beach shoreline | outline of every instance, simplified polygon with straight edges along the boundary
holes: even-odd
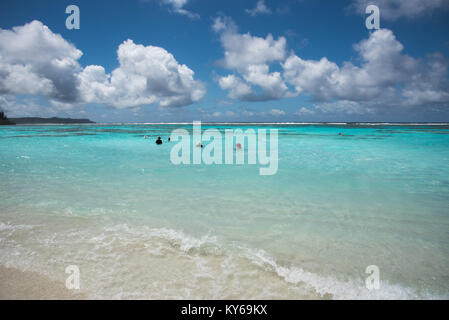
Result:
[[[65,287],[64,283],[52,280],[44,275],[29,271],[24,271],[14,268],[7,267],[0,265],[0,300],[80,300],[87,299],[87,297],[84,293],[74,292]]]

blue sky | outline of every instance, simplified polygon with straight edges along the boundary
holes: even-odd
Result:
[[[367,4],[364,0],[333,1],[329,0],[245,0],[239,1],[181,0],[77,1],[7,1],[0,2],[0,107],[11,116],[55,116],[86,117],[99,122],[252,121],[449,121],[449,88],[448,79],[449,37],[449,0],[409,1],[389,0],[369,1],[380,8],[380,31],[366,30],[364,9]],[[80,30],[67,30],[65,9],[72,3],[80,8]]]

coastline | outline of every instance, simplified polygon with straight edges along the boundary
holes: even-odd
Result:
[[[87,299],[86,295],[82,293],[76,293],[67,289],[63,283],[52,280],[47,277],[31,271],[21,271],[15,268],[11,268],[0,265],[0,300],[80,300]]]

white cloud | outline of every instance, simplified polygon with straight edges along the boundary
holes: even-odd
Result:
[[[234,75],[229,75],[224,77],[220,77],[218,81],[220,87],[224,90],[229,90],[229,98],[234,99],[250,100],[253,95],[253,92],[250,86],[244,82],[241,78],[237,77]]]
[[[204,84],[194,79],[194,72],[185,65],[178,63],[171,53],[160,47],[137,45],[130,39],[120,45],[117,52],[120,65],[108,75],[102,66],[89,65],[83,69],[78,62],[83,52],[38,21],[34,21],[22,26],[15,27],[11,30],[0,29],[0,95],[37,95],[47,98],[54,109],[65,110],[71,107],[77,107],[87,102],[103,103],[117,108],[134,107],[156,103],[162,106],[184,106],[200,100],[205,94]],[[10,102],[7,107],[12,108]],[[7,105],[3,99],[2,104]]]
[[[76,75],[81,69],[78,60],[83,53],[58,34],[54,34],[49,28],[38,21],[33,21],[23,26],[15,27],[11,30],[0,29],[0,94],[41,94],[55,100],[67,102],[75,102],[79,100],[78,84]]]
[[[449,1],[445,0],[353,0],[351,7],[354,10],[364,15],[366,7],[371,4],[379,6],[381,19],[391,20],[395,20],[401,17],[414,18],[421,15],[428,14],[438,9],[445,9],[449,8]]]
[[[221,88],[226,90],[230,90],[229,97],[235,99],[246,101],[261,101],[281,98],[287,93],[288,89],[283,80],[280,72],[270,72],[270,65],[277,62],[278,63],[284,60],[286,55],[286,40],[283,36],[275,40],[272,35],[268,34],[265,38],[254,36],[248,33],[244,34],[238,33],[234,23],[230,18],[217,17],[214,22],[213,29],[220,34],[221,43],[224,49],[224,57],[220,64],[225,68],[232,70],[238,74],[221,77],[218,81]],[[252,86],[259,88],[263,92],[259,93]]]
[[[34,101],[30,100],[23,101],[19,101],[12,95],[0,95],[0,110],[7,113],[9,117],[24,116],[33,116],[37,115],[43,109],[39,104]]]
[[[254,16],[255,16],[263,14],[271,14],[271,10],[267,7],[264,1],[265,0],[258,0],[257,4],[256,4],[255,8],[251,9],[247,9],[245,10],[249,15]]]
[[[285,112],[283,110],[279,109],[272,109],[268,111],[269,114],[273,116],[280,116],[285,115]]]
[[[238,32],[236,26],[230,18],[217,17],[212,28],[220,34],[221,43],[224,49],[224,56],[220,65],[234,72],[230,75],[219,77],[218,82],[221,88],[229,91],[229,98],[245,101],[260,101],[290,97],[302,94],[309,95],[317,102],[316,111],[327,112],[331,110],[355,114],[370,112],[375,108],[404,107],[426,107],[430,105],[447,106],[449,102],[448,60],[440,54],[429,55],[426,59],[418,59],[405,54],[403,45],[398,41],[392,31],[384,28],[371,33],[368,39],[363,40],[354,45],[359,66],[349,61],[339,65],[324,57],[318,60],[306,60],[292,53],[286,59],[286,40],[282,37],[276,39],[270,34],[264,38]],[[272,72],[269,67],[279,62],[284,72]],[[295,91],[291,92],[287,85],[294,87]]]
[[[449,84],[447,75],[448,61],[440,54],[431,55],[425,60],[417,59],[404,54],[404,47],[396,38],[392,31],[384,28],[371,33],[369,37],[354,45],[360,64],[356,65],[351,62],[345,62],[340,66],[324,57],[319,60],[306,60],[292,53],[286,59],[286,40],[282,37],[276,39],[270,34],[264,38],[248,34],[238,33],[236,26],[230,18],[217,17],[212,28],[220,34],[221,43],[224,49],[224,56],[220,63],[225,68],[233,71],[233,74],[218,77],[218,83],[223,90],[228,90],[229,98],[244,101],[258,101],[273,100],[305,94],[310,96],[316,101],[329,104],[321,104],[320,112],[327,112],[331,109],[352,114],[368,112],[376,107],[390,107],[399,106],[406,107],[423,106],[431,104],[449,104]],[[284,72],[271,72],[270,67],[278,62]],[[294,88],[294,92],[289,91],[287,84]]]
[[[275,40],[271,34],[269,34],[264,38],[250,35],[249,33],[241,34],[232,31],[230,32],[224,32],[221,37],[222,46],[224,47],[224,67],[231,69],[235,69],[244,73],[251,65],[263,65],[269,63],[283,60],[285,58],[286,50],[286,40],[283,36]]]
[[[81,86],[85,101],[105,103],[118,108],[124,108],[157,103],[161,106],[179,106],[188,105],[200,100],[205,94],[204,84],[194,79],[194,72],[185,65],[179,64],[172,55],[162,48],[153,46],[145,46],[136,44],[131,40],[127,40],[120,45],[117,53],[120,66],[107,75],[102,66],[88,66],[80,74]]]
[[[237,31],[237,27],[234,22],[230,17],[223,16],[219,16],[214,19],[214,21],[212,27],[213,30],[218,33],[223,32],[236,33]]]
[[[427,61],[427,65],[423,66],[420,66],[420,72],[417,72],[411,76],[410,80],[407,86],[405,86],[402,92],[406,105],[424,105],[428,103],[439,103],[441,104],[449,102],[448,61],[440,53],[434,53],[436,54],[429,55]]]
[[[293,85],[298,93],[303,93],[305,92],[310,93],[319,98],[325,99],[329,93],[329,88],[332,88],[333,84],[333,74],[339,70],[338,66],[334,63],[330,62],[326,57],[318,61],[312,60],[304,60],[295,55],[291,55],[283,64],[284,72],[284,76],[289,83]]]
[[[191,12],[183,8],[188,2],[188,0],[162,0],[162,3],[166,4],[171,6],[173,12],[186,16],[193,20],[201,18],[200,17],[200,15],[196,13]]]
[[[310,115],[315,114],[315,111],[307,108],[306,107],[302,107],[293,114],[300,116],[306,115]]]
[[[288,89],[283,80],[279,72],[269,72],[269,67],[265,64],[259,65],[250,65],[248,68],[248,73],[244,76],[246,81],[252,84],[257,85],[262,89],[264,93],[263,96],[272,99],[279,99],[284,96],[285,93]]]
[[[84,111],[74,107],[80,107],[71,103],[66,103],[55,101],[41,101],[37,97],[33,96],[18,97],[11,94],[0,95],[0,109],[7,112],[8,117],[22,117],[27,116],[50,117],[59,115],[79,117]]]
[[[447,76],[447,61],[440,55],[435,55],[429,61],[430,67],[423,65],[421,61],[404,54],[402,45],[390,30],[381,29],[372,33],[368,39],[362,41],[354,46],[361,61],[361,66],[356,66],[349,62],[345,62],[342,67],[324,57],[319,60],[305,60],[293,54],[283,63],[284,77],[296,89],[297,93],[304,93],[312,95],[315,100],[330,102],[334,100],[342,100],[345,106],[355,112],[355,108],[349,101],[366,104],[402,105],[415,106],[425,104],[449,102],[449,86]]]

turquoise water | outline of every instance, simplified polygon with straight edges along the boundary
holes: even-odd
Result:
[[[192,124],[164,125],[133,125],[8,126],[0,129],[0,265],[38,272],[56,280],[65,281],[67,265],[78,265],[81,272],[81,289],[92,298],[238,298],[340,299],[355,298],[449,298],[449,125],[297,125],[203,124],[203,129],[279,129],[279,161],[277,173],[268,177],[259,175],[260,165],[173,165],[169,153],[176,142],[166,142],[172,130],[179,128],[192,129]],[[370,265],[379,266],[380,289],[367,290],[365,268]],[[159,147],[153,142],[160,135],[165,143]]]

